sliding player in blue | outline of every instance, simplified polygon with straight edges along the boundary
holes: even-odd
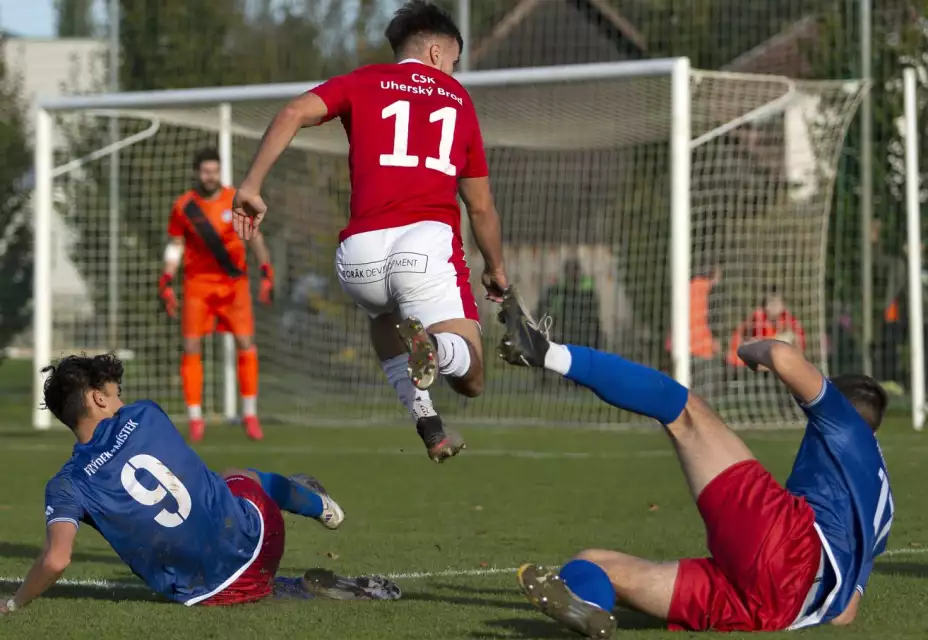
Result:
[[[70,356],[46,369],[45,406],[72,431],[77,440],[72,456],[46,486],[46,544],[14,597],[0,603],[0,615],[23,607],[52,587],[70,563],[73,547],[81,522],[97,529],[127,566],[154,591],[182,604],[227,605],[258,601],[275,591],[275,577],[284,549],[285,529],[281,510],[314,519],[330,530],[340,527],[345,513],[316,480],[306,475],[285,476],[255,470],[233,469],[220,475],[208,469],[157,404],[148,400],[125,405],[120,398],[123,365],[114,355]],[[396,599],[400,590],[381,578],[342,579],[329,572],[313,569],[301,579],[279,579],[281,590],[289,595],[377,599]]]
[[[659,371],[587,347],[555,344],[532,318],[513,290],[504,300],[500,317],[508,329],[499,353],[510,364],[550,369],[584,386],[615,407],[653,418],[665,426],[705,525],[710,557],[657,563],[615,551],[594,549],[584,550],[557,571],[529,564],[521,566],[517,580],[532,605],[564,626],[592,638],[610,638],[617,626],[612,611],[617,602],[667,621],[674,630],[771,631],[828,623],[842,625],[854,621],[876,557],[884,551],[894,512],[887,470],[875,436],[887,404],[886,394],[874,380],[864,375],[839,376],[829,381],[795,347],[772,339],[743,345],[738,354],[753,370],[771,370],[797,398],[809,421],[786,487],[780,486],[706,402]]]

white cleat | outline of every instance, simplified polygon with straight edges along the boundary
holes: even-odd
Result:
[[[291,481],[304,487],[315,493],[321,498],[323,505],[323,513],[315,519],[328,529],[334,530],[340,527],[345,518],[345,514],[343,510],[329,495],[319,481],[315,478],[306,474],[296,474],[289,477]]]

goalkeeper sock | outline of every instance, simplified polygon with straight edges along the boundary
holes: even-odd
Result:
[[[439,371],[442,375],[458,378],[465,376],[471,367],[471,357],[470,348],[466,340],[461,335],[446,333],[431,334],[437,348],[438,365]]]
[[[324,505],[321,497],[316,493],[302,486],[279,474],[259,471],[255,469],[248,469],[258,476],[261,485],[265,492],[282,510],[299,515],[312,518],[317,518],[321,516],[324,510]]]
[[[407,372],[408,362],[408,356],[402,355],[381,362],[382,368],[389,382],[394,389],[400,401],[410,414],[414,420],[424,417],[437,415],[428,392],[417,389],[413,384]]]
[[[549,357],[562,368],[566,361],[568,368],[565,377],[590,389],[601,399],[611,405],[637,414],[653,418],[666,425],[675,421],[684,410],[688,397],[688,390],[665,374],[647,366],[626,360],[617,355],[605,353],[588,347],[569,345],[556,345],[552,343],[545,361],[546,368],[556,369],[549,365]],[[549,356],[553,350],[560,355]],[[564,349],[569,357],[569,361],[564,354]]]
[[[237,373],[239,388],[242,399],[243,416],[256,416],[256,411],[258,384],[258,361],[256,347],[253,346],[247,349],[238,351],[237,360]]]
[[[600,567],[594,563],[586,560],[577,559],[569,562],[561,568],[559,575],[566,586],[580,599],[597,606],[606,611],[611,611],[615,607],[616,595],[615,590],[606,572]]]
[[[198,419],[202,418],[202,409],[203,368],[200,354],[192,354],[186,353],[182,356],[181,367],[181,375],[185,402],[188,408],[188,412],[190,419]]]

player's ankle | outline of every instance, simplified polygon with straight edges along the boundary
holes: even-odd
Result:
[[[565,376],[569,371],[572,363],[572,357],[570,351],[565,345],[549,342],[547,351],[544,356],[543,364],[544,368]]]

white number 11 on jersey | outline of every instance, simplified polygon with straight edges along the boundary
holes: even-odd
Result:
[[[410,103],[404,100],[399,100],[382,109],[382,119],[395,118],[393,150],[391,154],[380,154],[380,166],[415,167],[419,166],[419,156],[408,155]],[[453,177],[457,175],[457,167],[451,163],[450,158],[456,123],[457,111],[452,107],[444,107],[431,113],[429,119],[430,123],[441,122],[441,134],[438,152],[438,157],[425,157],[425,167]]]

